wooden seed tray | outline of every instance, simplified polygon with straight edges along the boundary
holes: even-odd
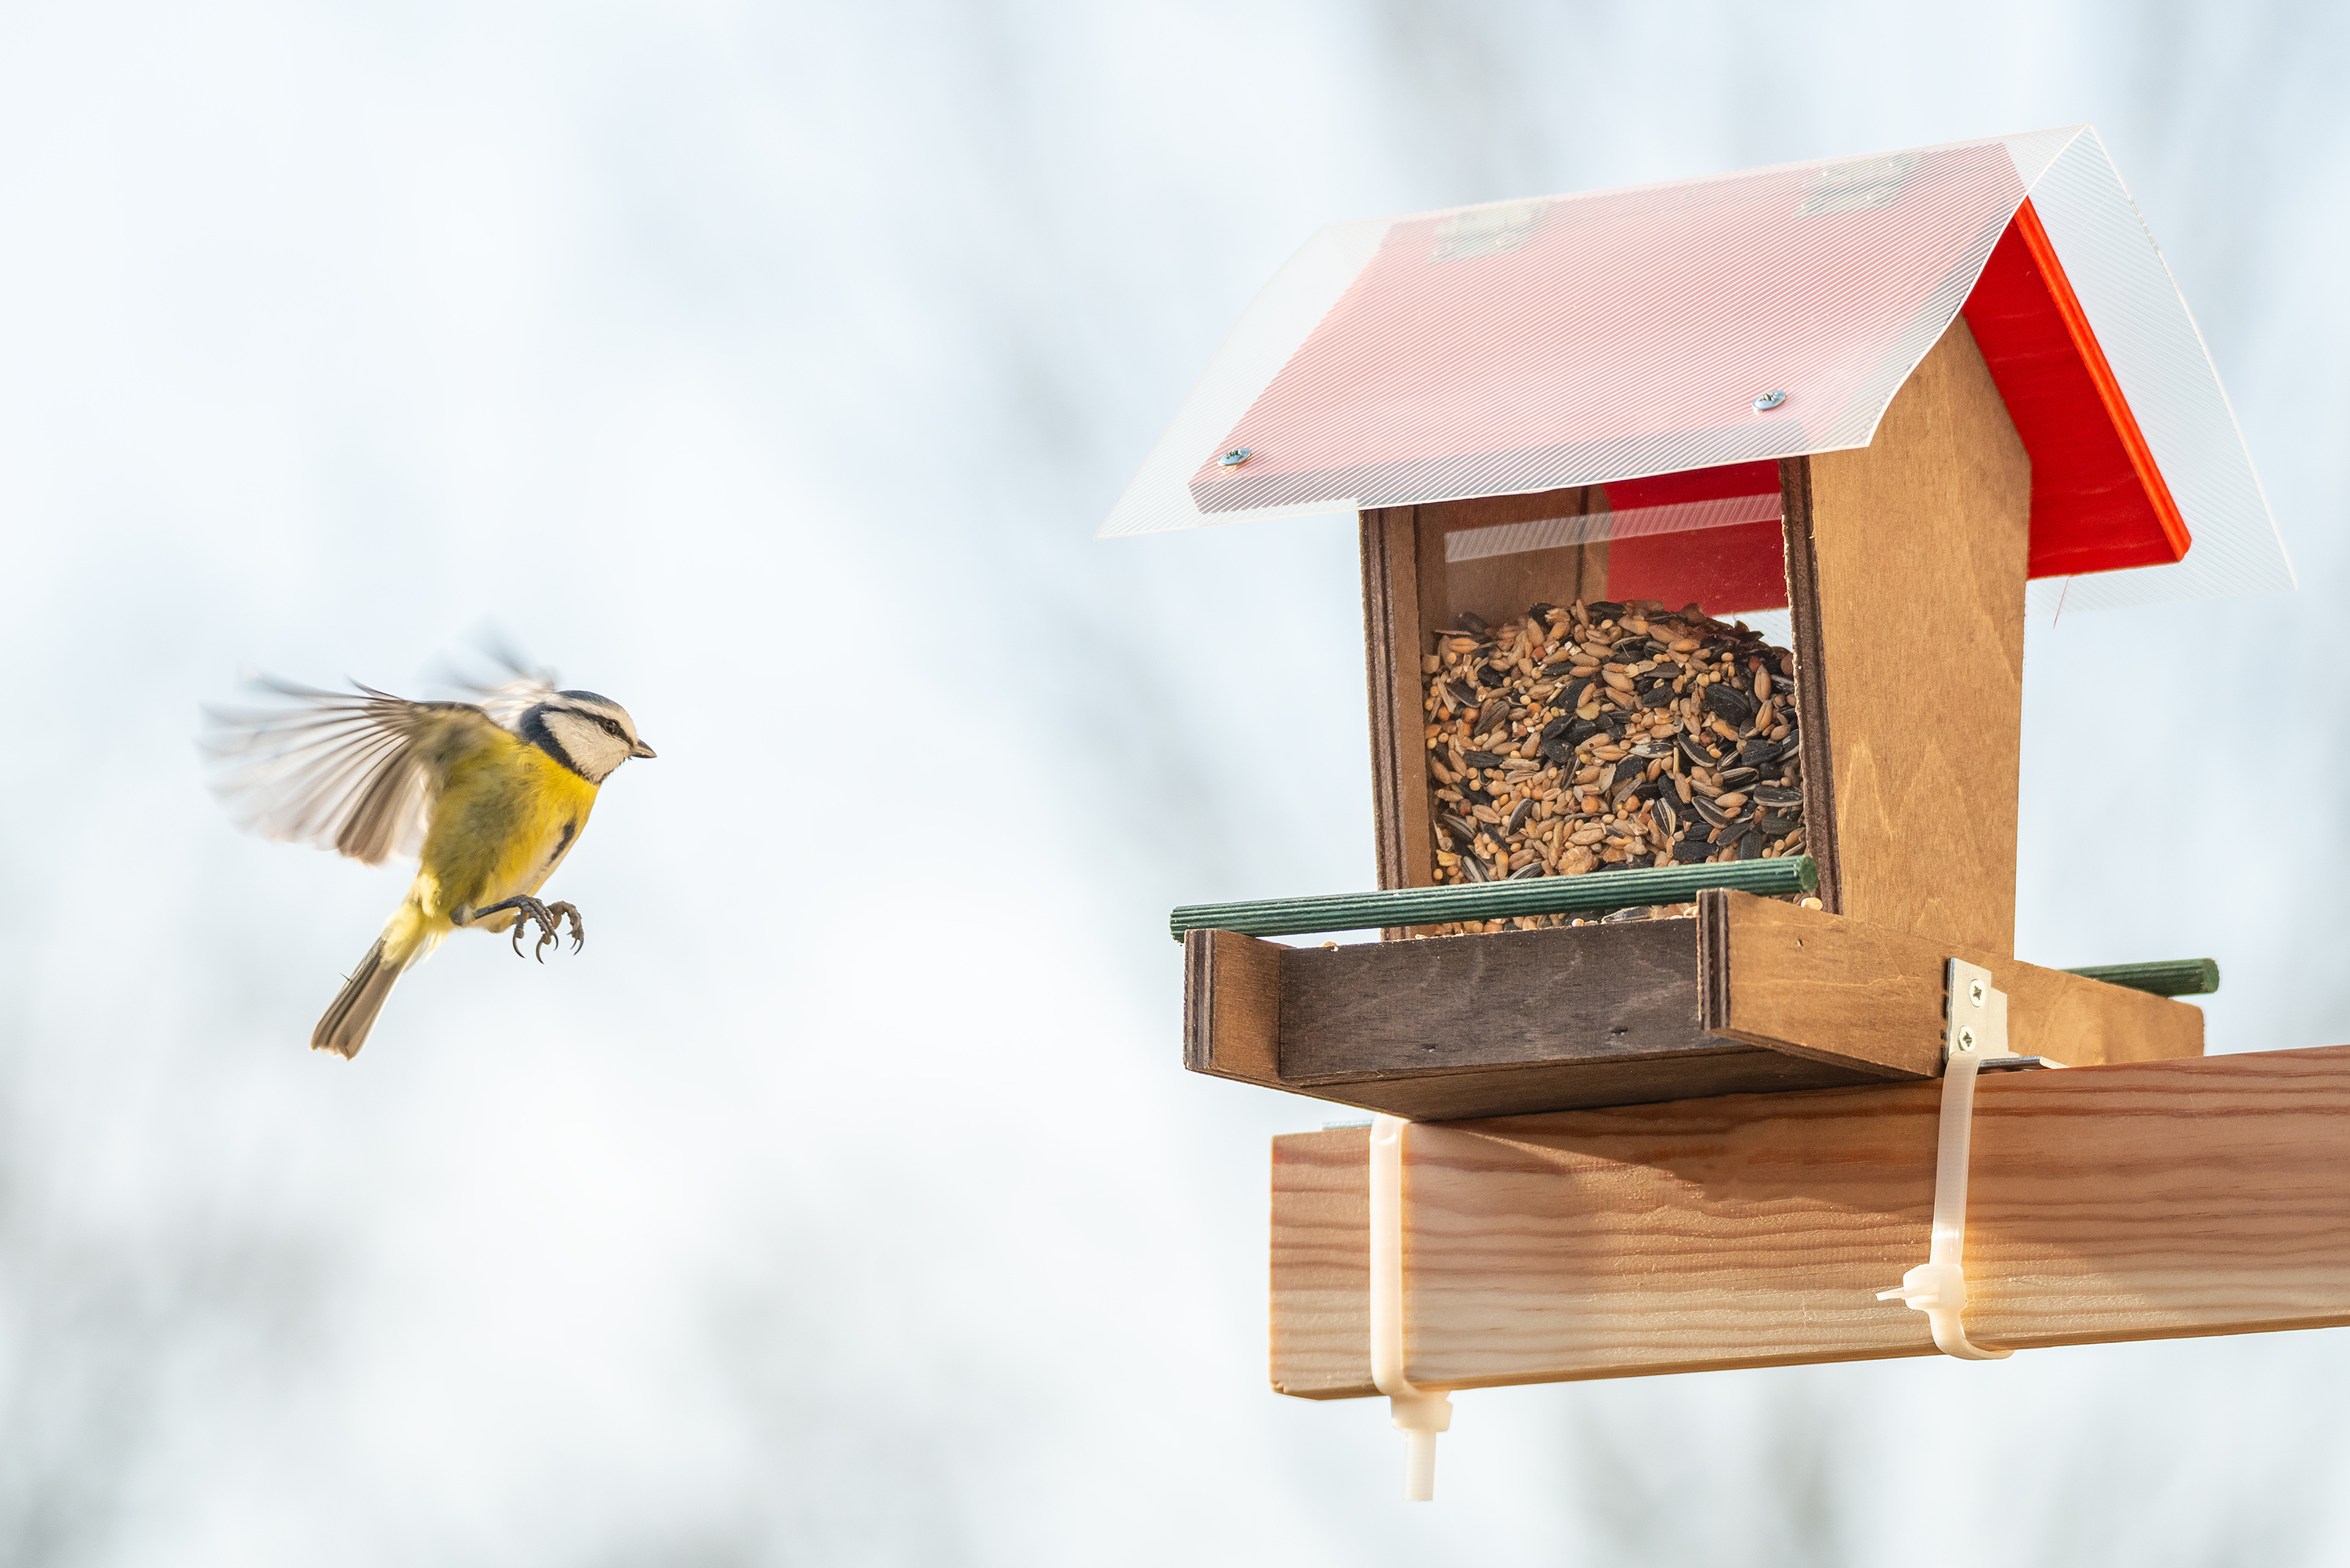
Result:
[[[1955,956],[1985,966],[2010,997],[2010,1048],[2074,1065],[2199,1056],[2204,1046],[2200,1009],[2159,996],[1749,895],[1720,889],[1700,895],[1697,918],[1322,948],[1294,948],[1226,931],[1193,930],[1185,937],[1186,1067],[1419,1121],[1482,1117],[1934,1077],[1939,1070],[1945,961]]]

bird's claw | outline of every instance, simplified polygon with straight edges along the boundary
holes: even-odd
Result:
[[[560,901],[546,907],[550,914],[569,919],[575,954],[584,950],[584,922],[577,909],[569,903]],[[557,940],[556,931],[550,926],[541,939],[542,946]]]
[[[531,924],[536,922],[541,931],[533,954],[543,964],[545,950],[560,942],[562,920],[568,917],[576,952],[584,950],[584,922],[577,909],[567,901],[548,905],[527,896],[508,900],[509,906],[520,911],[511,931],[515,955],[524,957],[521,943]]]

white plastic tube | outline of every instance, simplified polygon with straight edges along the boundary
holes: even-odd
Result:
[[[1369,1334],[1373,1380],[1378,1391],[1390,1398],[1394,1423],[1409,1438],[1405,1499],[1416,1501],[1432,1501],[1436,1435],[1449,1428],[1451,1413],[1449,1394],[1419,1391],[1405,1376],[1402,1142],[1406,1121],[1380,1114],[1375,1116],[1370,1134],[1368,1179],[1370,1255]]]
[[[1977,1073],[1986,1059],[2013,1055],[2007,1046],[2007,996],[1990,986],[1988,971],[1953,959],[1950,962],[1947,1059],[1940,1106],[1935,1199],[1929,1262],[1908,1270],[1899,1287],[1877,1293],[1878,1300],[1898,1299],[1927,1314],[1934,1343],[1946,1355],[1970,1360],[2002,1359],[2012,1354],[2011,1349],[1977,1345],[1968,1339],[1962,1319],[1968,1293],[1963,1267],[1972,1107]]]

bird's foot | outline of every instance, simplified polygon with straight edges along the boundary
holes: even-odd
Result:
[[[546,949],[559,942],[563,918],[568,917],[576,952],[584,950],[584,922],[577,909],[567,901],[548,905],[532,897],[520,895],[474,912],[471,920],[477,923],[483,917],[510,909],[520,911],[512,929],[514,950],[517,956],[524,956],[520,943],[533,921],[540,927],[541,932],[535,950],[538,961],[543,962]]]

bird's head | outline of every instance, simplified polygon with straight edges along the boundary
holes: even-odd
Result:
[[[538,744],[592,783],[599,784],[630,757],[653,758],[657,753],[638,737],[634,722],[625,709],[612,700],[588,691],[555,691],[523,713],[517,728],[525,740]]]

